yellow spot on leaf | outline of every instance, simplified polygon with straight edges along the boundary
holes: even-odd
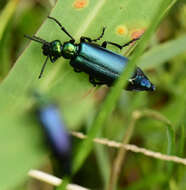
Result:
[[[75,0],[73,4],[73,6],[77,9],[81,9],[87,6],[88,4],[88,0]]]
[[[126,26],[122,25],[118,26],[116,30],[117,34],[122,35],[126,35],[128,32],[128,30]]]

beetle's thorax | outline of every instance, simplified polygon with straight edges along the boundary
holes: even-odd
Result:
[[[77,53],[77,49],[78,49],[77,45],[71,42],[65,42],[63,45],[62,52],[61,53],[64,58],[69,59],[73,58]]]

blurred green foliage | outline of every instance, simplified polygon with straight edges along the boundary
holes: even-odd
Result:
[[[24,186],[27,171],[33,167],[39,167],[51,173],[51,165],[47,159],[40,129],[32,112],[34,101],[29,94],[30,90],[37,88],[58,102],[69,129],[88,131],[103,100],[108,91],[107,87],[100,87],[92,91],[92,87],[89,83],[87,75],[74,73],[71,67],[64,60],[60,60],[54,64],[48,64],[42,80],[37,80],[44,58],[41,52],[40,45],[33,43],[27,48],[28,40],[23,38],[23,34],[34,35],[38,29],[49,14],[55,4],[54,0],[34,0],[26,1],[22,0],[13,7],[14,11],[7,21],[0,42],[0,58],[1,62],[0,73],[1,84],[0,89],[0,150],[0,189],[16,188],[18,184],[20,189],[36,190],[50,188],[33,180],[28,180]],[[135,110],[152,109],[167,117],[173,126],[176,137],[174,154],[185,158],[184,144],[185,140],[184,127],[186,123],[185,115],[186,111],[185,105],[186,95],[186,66],[186,44],[186,25],[185,21],[186,13],[186,0],[180,0],[173,7],[169,13],[163,20],[156,33],[151,39],[145,53],[139,61],[139,65],[144,68],[147,74],[158,89],[153,93],[141,92],[131,92],[123,91],[115,109],[104,125],[101,136],[112,140],[121,141],[131,121],[132,114]],[[99,2],[90,0],[85,10],[71,11],[71,1],[60,0],[52,15],[63,22],[68,29],[78,39],[81,34],[96,37],[103,25],[107,27],[106,39],[120,43],[127,41],[131,35],[132,29],[147,28],[156,9],[159,1],[147,1],[143,3],[139,1],[126,1],[126,4],[121,0],[114,4],[110,0],[102,11],[98,10],[94,22],[82,29],[79,26],[85,26],[88,19],[87,14],[91,12]],[[147,189],[153,190],[176,189],[182,190],[186,189],[186,172],[185,167],[174,163],[172,176],[167,176],[167,163],[156,159],[133,153],[127,153],[119,180],[118,189],[142,190]],[[92,189],[104,189],[107,185],[116,150],[100,145],[96,145],[95,149],[88,158],[79,172],[73,177],[73,182]],[[137,121],[130,142],[139,146],[163,153],[167,153],[167,141],[165,124],[145,117]],[[63,41],[67,39],[54,24],[47,20],[37,35],[47,40],[59,39]],[[121,23],[129,27],[127,33],[123,35],[116,35],[116,30],[111,30]],[[0,1],[0,16],[6,6],[10,1]],[[80,141],[74,138],[74,153]],[[113,13],[114,8],[118,10]],[[119,53],[114,47],[113,50]]]

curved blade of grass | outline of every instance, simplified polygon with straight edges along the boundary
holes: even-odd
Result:
[[[128,187],[125,188],[125,190],[133,190],[148,189],[151,187],[154,188],[154,187],[157,183],[159,185],[165,183],[167,180],[167,176],[165,174],[161,173],[155,173],[157,174],[152,174],[149,176],[147,176],[143,178],[140,180],[139,180]]]
[[[165,124],[167,128],[167,139],[168,143],[167,150],[167,154],[170,155],[174,153],[174,132],[173,127],[170,121],[164,116],[159,113],[152,110],[145,110],[141,111],[134,111],[132,115],[131,121],[129,125],[122,141],[122,144],[127,144],[129,143],[134,131],[136,124],[137,121],[143,117],[148,117],[153,119],[158,120]],[[126,155],[126,150],[122,148],[120,148],[113,163],[111,173],[110,175],[109,188],[107,188],[111,190],[116,188],[116,185],[121,172],[122,164],[123,161]],[[172,169],[172,164],[168,163],[168,168],[169,176],[170,176]]]
[[[150,50],[142,56],[140,58],[138,62],[138,65],[143,68],[145,69],[149,69],[154,68],[160,65],[180,54],[185,52],[186,50],[186,45],[185,47],[186,41],[186,36],[184,35],[177,39],[173,40],[170,41],[156,46]]]
[[[178,151],[177,149],[178,153],[178,156],[183,157],[184,157],[185,138],[185,128],[183,124],[179,127],[180,138],[179,136],[179,140]],[[183,166],[180,165],[177,170],[178,181],[181,181],[183,174],[185,170],[184,170]]]
[[[185,138],[185,128],[183,124],[180,126],[180,131],[179,129],[180,133],[179,144],[178,148],[179,146],[178,151],[178,155],[181,157],[183,157],[184,153],[184,146],[185,142],[184,144]]]
[[[173,155],[175,152],[175,133],[172,123],[164,116],[157,112],[150,110],[146,110],[139,112],[140,115],[144,117],[144,116],[153,118],[154,119],[158,120],[165,124],[166,125],[167,133],[167,141],[168,141],[167,145],[167,149],[166,151],[167,155]],[[169,162],[168,164],[167,162],[167,175],[171,176],[172,171],[173,167],[173,163]]]
[[[91,128],[88,134],[88,138],[85,140],[80,144],[78,153],[75,157],[74,161],[74,165],[73,172],[76,173],[80,168],[86,158],[90,152],[92,147],[92,140],[100,133],[104,123],[106,119],[112,111],[123,88],[126,84],[127,80],[130,76],[130,74],[134,69],[137,61],[144,50],[148,41],[154,32],[161,20],[163,16],[166,12],[165,12],[172,3],[174,1],[168,0],[165,0],[161,1],[160,6],[157,8],[153,18],[151,22],[152,23],[142,38],[141,42],[134,53],[130,62],[121,76],[114,86],[111,90],[103,104],[101,110],[93,123]]]

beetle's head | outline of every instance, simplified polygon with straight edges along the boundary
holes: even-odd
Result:
[[[54,58],[54,61],[52,61],[53,59],[50,60],[53,62],[57,59],[57,58],[61,56],[62,46],[61,42],[59,40],[55,40],[53,41],[49,43],[49,42],[45,43],[44,42],[42,47],[43,51],[43,54],[47,56],[51,56],[49,57]]]
[[[55,63],[54,62],[62,55],[61,51],[62,52],[63,47],[60,41],[59,40],[55,40],[51,42],[48,42],[43,39],[36,36],[31,36],[33,37],[26,35],[23,36],[31,40],[39,43],[43,45],[42,46],[43,53],[46,57],[47,56],[40,73],[39,77],[40,79],[42,75],[45,68],[47,62],[50,57],[51,62]]]
[[[127,81],[129,81],[127,86],[126,89],[127,90],[145,91],[155,91],[155,87],[145,75],[142,70],[138,67],[137,67],[135,72],[133,76]]]
[[[63,47],[60,41],[59,40],[55,40],[50,42],[48,42],[43,39],[36,36],[33,36],[31,37],[27,35],[23,35],[27,38],[31,40],[39,43],[42,44],[42,48],[43,52],[44,55],[50,57],[50,60],[53,62],[55,62],[57,58],[58,58],[62,55],[61,54]]]

